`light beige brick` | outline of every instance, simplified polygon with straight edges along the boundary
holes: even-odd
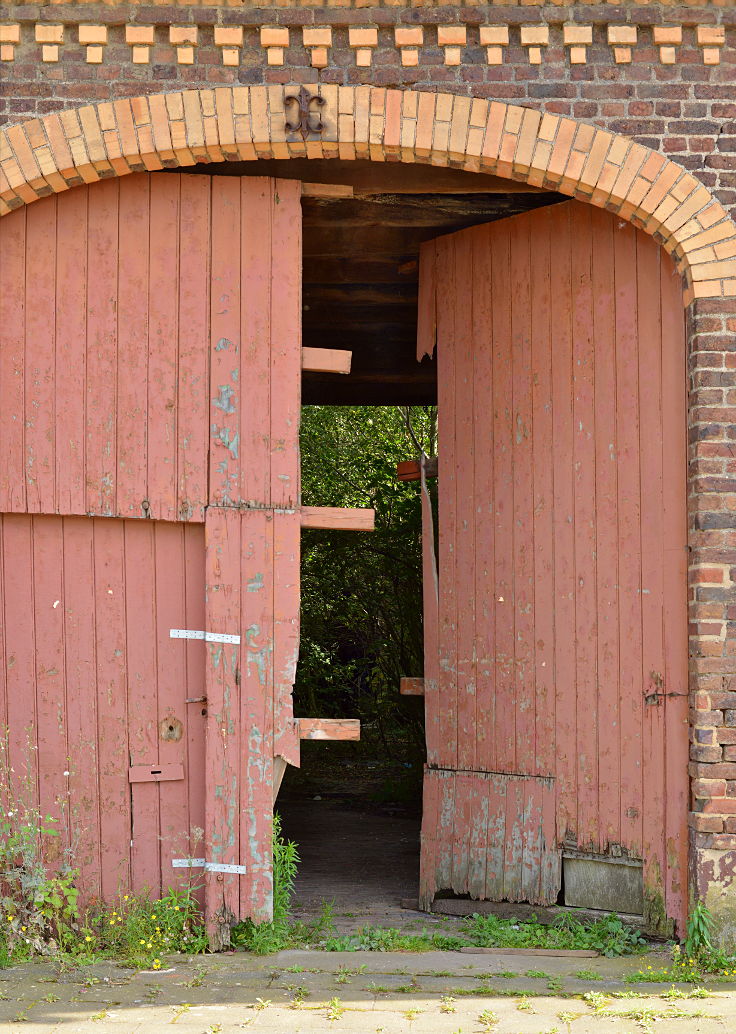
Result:
[[[357,48],[365,48],[376,47],[378,43],[378,32],[376,27],[351,27],[349,30],[349,46]]]
[[[244,38],[244,31],[242,26],[227,27],[219,26],[215,26],[214,31],[214,41],[217,46],[228,47],[242,47]]]
[[[508,46],[509,38],[508,26],[480,26],[480,41],[481,45]]]
[[[62,44],[64,37],[64,25],[47,25],[37,24],[35,27],[35,36],[36,42],[44,44]]]
[[[655,44],[660,45],[674,45],[682,43],[682,26],[655,26],[653,30],[653,36]]]
[[[103,45],[107,43],[108,33],[107,26],[101,25],[80,25],[78,31],[79,43],[86,46],[93,45]]]
[[[155,41],[155,30],[154,26],[139,26],[127,25],[125,33],[126,43],[133,45],[141,45],[152,46]]]
[[[21,37],[21,28],[19,24],[14,24],[2,23],[0,26],[0,44],[19,44]]]
[[[289,29],[285,27],[262,26],[260,32],[260,42],[263,47],[287,47],[289,44]]]
[[[570,25],[565,25],[563,28],[563,41],[565,45],[588,45],[592,43],[592,26]]]
[[[423,44],[423,28],[419,26],[411,27],[395,27],[395,42],[398,47],[415,47]]]
[[[437,32],[438,36],[438,46],[465,46],[467,39],[467,31],[465,26],[438,26]]]
[[[0,61],[7,62],[14,60],[15,48],[13,44],[4,44],[0,44]]]
[[[303,43],[305,47],[328,47],[332,45],[332,30],[330,26],[322,27],[305,27],[302,29],[303,35]]]
[[[544,46],[548,45],[549,39],[549,27],[545,25],[537,25],[533,26],[521,26],[521,42],[523,46]]]
[[[619,45],[632,46],[637,43],[637,27],[632,25],[608,25],[607,34],[608,43],[612,45]]]
[[[175,46],[187,45],[192,46],[196,45],[198,41],[198,30],[197,26],[175,26],[171,25],[169,31],[169,39],[171,44]]]

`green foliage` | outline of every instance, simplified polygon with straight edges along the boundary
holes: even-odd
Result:
[[[706,905],[702,902],[698,902],[693,908],[688,919],[684,949],[687,956],[695,957],[703,953],[712,951],[711,935],[712,925],[712,916]]]
[[[296,845],[282,837],[279,814],[274,814],[272,828],[273,870],[273,918],[270,922],[256,923],[248,920],[233,927],[231,938],[234,945],[261,955],[274,953],[286,947],[290,940],[291,928],[289,913],[299,859]]]
[[[303,408],[301,429],[302,499],[305,505],[372,507],[377,511],[374,533],[347,535],[339,531],[307,531],[302,535],[302,593],[300,658],[294,696],[302,713],[342,718],[347,714],[361,719],[363,743],[368,751],[380,743],[384,756],[415,760],[418,771],[424,748],[421,709],[397,694],[400,676],[421,675],[423,668],[421,585],[421,507],[418,483],[401,483],[396,480],[396,463],[419,455],[407,425],[408,416],[414,437],[428,451],[434,447],[435,409],[427,408],[313,406]],[[405,786],[397,785],[398,793],[406,793]]]
[[[43,813],[36,803],[33,748],[28,741],[19,774],[10,764],[7,730],[0,739],[0,967],[37,955],[52,954],[65,949],[75,938],[78,928],[77,890],[75,884],[79,872],[69,864],[67,853],[62,847],[58,821],[53,815]]]
[[[612,913],[598,920],[583,922],[570,915],[564,915],[551,927],[533,921],[523,922],[512,919],[502,919],[493,915],[474,915],[465,920],[463,929],[476,945],[486,947],[529,947],[596,950],[607,956],[618,956],[638,953],[646,947],[646,941],[639,932],[625,925],[616,914]]]
[[[172,889],[162,898],[153,900],[146,896],[126,894],[119,896],[114,906],[105,904],[89,913],[78,944],[74,950],[81,960],[101,956],[112,957],[136,967],[159,969],[166,954],[176,952],[201,953],[207,950],[207,938],[194,888],[188,887]]]

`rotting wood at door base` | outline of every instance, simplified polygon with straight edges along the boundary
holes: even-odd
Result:
[[[547,907],[518,903],[487,901],[476,901],[465,898],[440,898],[433,902],[430,910],[431,914],[465,917],[473,914],[486,915],[493,915],[503,919],[514,919],[522,921],[533,919],[542,925],[554,925],[563,916],[573,917],[583,922],[603,919],[607,913],[598,910],[557,906]],[[650,930],[644,916],[618,913],[619,919],[627,925],[642,932],[646,932],[650,938],[657,940],[666,939]],[[423,911],[419,906],[419,900],[415,898],[401,899],[401,908],[412,911]]]

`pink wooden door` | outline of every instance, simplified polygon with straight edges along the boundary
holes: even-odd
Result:
[[[213,947],[226,942],[233,919],[270,917],[272,905],[270,833],[274,761],[298,763],[298,729],[292,716],[291,693],[298,647],[300,518],[298,439],[301,381],[301,184],[269,179],[158,174],[138,175],[80,187],[10,214],[0,222],[0,501],[4,535],[0,569],[5,617],[0,646],[10,660],[0,667],[0,700],[19,744],[29,719],[32,746],[45,747],[36,773],[42,797],[56,794],[58,775],[81,743],[80,775],[69,776],[69,805],[89,820],[85,873],[90,886],[109,894],[115,884],[164,888],[180,875],[173,859],[201,858]],[[208,634],[208,640],[170,638],[171,629]],[[165,725],[170,716],[183,725],[179,740]],[[171,779],[142,771],[163,766]]]
[[[476,898],[551,904],[558,898],[564,858],[643,860],[644,911],[653,926],[667,927],[666,916],[683,923],[686,895],[687,712],[686,483],[686,381],[681,283],[671,261],[648,236],[594,208],[571,202],[451,235],[424,246],[421,267],[419,355],[437,348],[439,368],[439,589],[436,636],[427,633],[425,673],[428,762],[425,777],[420,896],[426,906],[437,891],[447,889]]]

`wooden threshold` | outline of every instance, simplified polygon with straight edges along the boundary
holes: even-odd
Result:
[[[304,347],[302,351],[302,372],[310,372],[344,374],[349,374],[351,369],[352,352],[348,350]]]
[[[373,531],[375,524],[375,510],[371,508],[306,507],[301,508],[301,527],[315,529],[336,529],[362,531]]]
[[[356,741],[360,739],[360,721],[356,719],[315,719],[299,718],[298,722],[300,739],[311,740],[345,740]]]

